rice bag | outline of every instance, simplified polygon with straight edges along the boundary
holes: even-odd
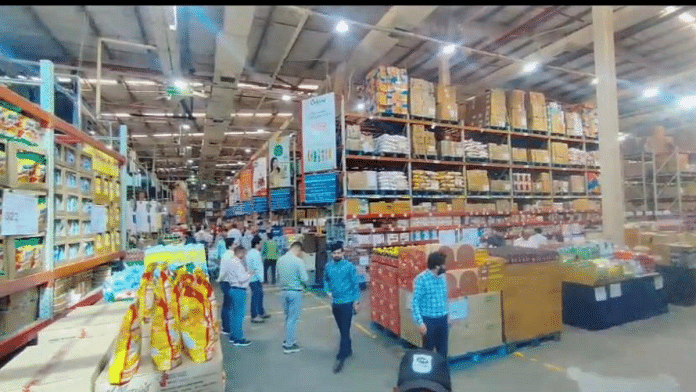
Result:
[[[150,341],[150,352],[155,368],[160,371],[170,370],[181,364],[181,352],[182,346],[180,334],[174,314],[169,302],[155,292],[155,305],[152,319]]]
[[[204,305],[206,318],[208,319],[209,324],[213,330],[214,341],[216,340],[220,333],[220,322],[217,317],[218,308],[213,288],[206,274],[201,269],[197,269],[193,272],[196,279],[197,288],[204,293],[204,297],[206,301]]]
[[[139,365],[141,354],[141,340],[140,317],[138,305],[134,303],[130,305],[123,319],[120,332],[116,342],[114,355],[111,357],[108,368],[108,376],[110,384],[115,385],[120,385],[130,381],[137,371]]]
[[[144,272],[140,281],[140,287],[138,291],[138,299],[141,312],[142,320],[145,324],[151,321],[152,310],[154,306],[154,273],[157,267],[157,263],[152,263],[147,266],[145,272]]]
[[[212,358],[214,338],[213,333],[213,329],[209,321],[206,317],[205,305],[206,299],[204,293],[196,289],[193,284],[184,284],[175,286],[175,296],[178,300],[179,318],[179,327],[181,334],[183,345],[192,361],[199,363],[206,362]],[[184,281],[189,280],[185,276]]]

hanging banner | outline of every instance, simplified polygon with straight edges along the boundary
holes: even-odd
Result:
[[[290,136],[281,137],[273,136],[269,141],[269,155],[270,159],[269,164],[269,186],[271,189],[287,187],[291,187],[290,156]]]
[[[252,164],[253,168],[253,195],[259,197],[267,196],[267,178],[268,174],[267,169],[267,160],[265,156],[256,159]]]
[[[231,206],[239,202],[240,200],[240,190],[241,182],[239,178],[235,178],[233,183],[232,186],[232,191],[231,189],[232,195],[231,200],[229,204]]]
[[[254,197],[253,202],[253,212],[259,213],[263,213],[268,212],[268,198],[266,197]]]
[[[302,143],[303,163],[304,173],[323,171],[336,169],[336,130],[335,97],[334,93],[327,94],[305,100],[302,103]]]
[[[314,174],[305,176],[305,204],[323,204],[336,202],[336,198],[337,176],[335,172],[330,173]]]
[[[241,171],[239,176],[240,186],[240,201],[247,201],[251,200],[252,196],[252,188],[253,176],[251,167]]]

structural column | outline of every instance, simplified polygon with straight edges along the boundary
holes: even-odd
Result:
[[[46,221],[46,234],[44,240],[44,261],[45,269],[49,271],[54,269],[54,230],[53,232],[55,211],[54,208],[54,196],[55,198],[54,179],[55,152],[54,143],[55,132],[51,123],[44,134],[43,147],[46,152],[47,159],[46,166],[46,182],[48,185],[46,192],[47,218]],[[40,75],[41,79],[40,92],[40,105],[43,110],[54,115],[55,101],[55,82],[54,67],[53,63],[47,60],[40,60]],[[52,286],[48,286],[40,291],[39,308],[39,317],[42,319],[50,319],[53,315],[54,290]]]
[[[602,193],[602,216],[605,238],[621,245],[624,243],[623,228],[625,218],[623,184],[620,153],[618,108],[614,43],[613,6],[592,6],[592,24],[594,44],[595,69],[598,81],[596,90],[598,118],[599,146],[599,161],[601,169],[600,182]]]

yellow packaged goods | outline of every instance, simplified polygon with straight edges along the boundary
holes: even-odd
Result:
[[[211,358],[214,341],[214,332],[209,320],[206,316],[206,301],[205,294],[194,286],[195,278],[189,274],[183,274],[174,290],[178,305],[179,317],[180,317],[179,324],[184,348],[192,361],[199,363],[206,362]]]
[[[141,354],[140,354],[142,334],[141,336],[140,322],[138,308],[137,304],[132,304],[127,311],[123,319],[120,332],[115,344],[115,353],[111,358],[108,366],[109,378],[109,382],[113,385],[120,385],[129,381],[137,371],[139,365]]]
[[[486,192],[490,191],[488,176],[488,172],[485,170],[467,170],[467,185],[469,191],[480,192]]]
[[[349,215],[364,215],[369,214],[369,205],[366,199],[347,199],[346,213]]]
[[[213,331],[213,340],[216,340],[220,332],[220,323],[217,317],[217,303],[213,288],[205,273],[199,267],[194,272],[197,288],[203,293],[206,300],[204,304],[206,313],[206,318]]]
[[[171,370],[181,364],[181,349],[182,347],[181,338],[173,311],[176,306],[172,307],[166,300],[158,295],[155,295],[155,306],[152,320],[150,336],[150,352],[155,368],[160,371]]]
[[[138,297],[139,307],[143,322],[148,323],[151,319],[152,312],[154,305],[154,273],[157,267],[157,263],[151,263],[146,268],[141,279],[140,286],[138,292]],[[95,239],[95,248],[99,251],[97,247],[97,242]]]
[[[556,164],[568,164],[569,160],[568,146],[567,143],[557,142],[552,142],[552,150],[551,154],[552,162]]]

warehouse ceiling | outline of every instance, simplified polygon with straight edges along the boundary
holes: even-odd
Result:
[[[560,102],[572,103],[595,99],[594,64],[590,6],[317,6],[305,7],[275,6],[4,6],[0,19],[0,75],[38,77],[37,69],[7,59],[53,60],[58,74],[77,72],[83,78],[82,93],[95,115],[98,37],[152,46],[148,49],[106,41],[103,47],[103,73],[101,117],[112,121],[112,127],[123,123],[130,129],[132,146],[149,168],[153,159],[160,178],[183,178],[195,171],[202,183],[217,184],[238,170],[277,129],[296,129],[299,103],[330,80],[335,84],[347,80],[352,95],[366,71],[379,64],[407,67],[409,75],[437,82],[439,54],[445,41],[460,45],[450,60],[452,84],[458,85],[458,101],[492,87],[540,91]],[[689,127],[690,113],[678,105],[680,98],[692,95],[696,76],[694,66],[695,7],[658,7],[614,6],[617,74],[619,85],[621,132],[643,133],[658,123],[675,132]],[[168,97],[166,90],[179,82],[192,87],[193,97]],[[348,31],[340,34],[335,27],[341,18],[347,22]],[[524,73],[523,65],[536,62],[539,66],[534,72]],[[644,97],[644,92],[652,87],[660,91],[655,97]]]

